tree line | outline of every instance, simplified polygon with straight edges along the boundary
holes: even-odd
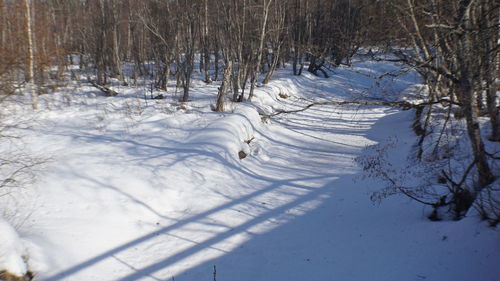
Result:
[[[368,11],[361,9],[370,1],[362,0],[150,0],[143,1],[121,0],[31,0],[15,1],[1,0],[0,5],[1,16],[0,31],[0,58],[5,69],[18,80],[32,81],[39,85],[59,79],[77,54],[80,69],[94,70],[97,84],[106,85],[109,78],[116,78],[126,84],[144,74],[154,76],[156,88],[165,89],[169,79],[175,79],[176,85],[183,89],[182,102],[189,99],[190,79],[196,66],[203,74],[205,82],[225,79],[220,75],[227,66],[225,80],[231,83],[232,100],[239,101],[251,98],[259,75],[264,74],[263,83],[269,83],[275,69],[292,60],[295,74],[300,75],[304,67],[304,59],[308,60],[307,70],[327,76],[325,64],[349,63],[349,59],[363,43],[362,26],[367,25]],[[122,70],[122,62],[133,62],[133,71],[127,74]],[[200,55],[199,64],[195,64],[195,58]],[[30,62],[34,65],[32,74],[30,74]],[[59,71],[50,71],[55,66]]]

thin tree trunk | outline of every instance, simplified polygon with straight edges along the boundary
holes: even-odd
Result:
[[[217,81],[218,79],[219,67],[220,57],[219,50],[218,46],[216,46],[214,56],[214,75],[214,81]]]
[[[272,62],[270,68],[265,77],[263,81],[263,84],[268,84],[273,74],[276,69],[278,62],[280,58],[281,44],[277,47],[276,54],[274,54]]]
[[[473,94],[473,90],[468,81],[462,81],[460,87],[458,96],[460,97],[463,107],[466,121],[467,131],[475,160],[479,186],[476,189],[476,195],[484,187],[493,181],[493,176],[490,169],[484,147],[484,144],[481,137],[480,128],[478,120],[478,111]]]
[[[112,32],[111,30],[112,36],[112,52],[114,68],[115,73],[119,76],[119,80],[125,83],[125,79],[121,66],[120,52],[118,38],[118,33],[117,29],[118,27],[117,10],[116,2],[113,1],[111,5],[113,22],[112,23]]]
[[[490,138],[489,138],[491,141],[500,142],[500,127],[499,112],[497,104],[498,102],[496,95],[496,91],[493,89],[493,84],[492,82],[487,90],[487,103],[489,116],[492,129],[492,132]]]
[[[26,78],[28,91],[30,92],[32,100],[32,105],[33,109],[38,109],[38,97],[34,85],[34,76],[35,68],[34,61],[33,32],[32,28],[31,7],[30,0],[24,0],[26,16],[25,18],[27,42],[28,42],[28,66]]]
[[[232,67],[232,62],[229,58],[226,62],[226,67],[224,71],[223,81],[221,86],[220,86],[217,98],[216,106],[215,111],[219,112],[223,112],[225,110],[224,107],[227,95],[228,89],[230,85],[231,81]]]
[[[204,60],[203,67],[204,65],[205,83],[207,83],[208,84],[212,82],[210,75],[210,62],[209,41],[209,31],[208,10],[208,0],[204,0],[204,19],[203,40],[203,48]]]

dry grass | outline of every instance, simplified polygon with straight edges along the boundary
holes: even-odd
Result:
[[[34,276],[32,272],[28,271],[25,276],[17,276],[9,272],[4,270],[0,270],[0,280],[9,281],[27,281],[32,280]]]

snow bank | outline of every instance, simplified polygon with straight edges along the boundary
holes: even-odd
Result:
[[[15,229],[6,221],[0,216],[0,270],[4,270],[8,271],[13,274],[20,276],[25,275],[27,271],[27,267],[24,261],[23,257],[25,250],[22,241],[18,235]]]
[[[256,109],[245,104],[241,104],[234,112],[217,119],[211,123],[205,128],[196,133],[188,139],[188,145],[196,146],[194,148],[208,151],[219,154],[228,160],[239,160],[238,153],[242,151],[248,154],[249,150],[248,142],[255,137],[255,131],[260,126],[261,120],[259,115]]]

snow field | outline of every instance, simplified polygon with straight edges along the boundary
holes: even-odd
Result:
[[[84,87],[72,95],[62,92],[46,98],[47,109],[31,117],[29,111],[24,112],[26,118],[36,120],[36,125],[22,130],[26,144],[33,153],[50,155],[50,160],[35,185],[29,188],[31,201],[19,209],[19,215],[27,217],[26,222],[16,231],[2,223],[0,227],[7,229],[0,248],[13,257],[0,263],[4,268],[21,273],[25,268],[19,259],[28,240],[42,250],[34,259],[45,265],[38,270],[37,280],[180,280],[212,280],[213,266],[217,266],[217,280],[437,280],[495,280],[499,275],[496,264],[500,257],[498,234],[471,217],[459,222],[429,223],[421,206],[402,197],[390,198],[378,205],[369,201],[370,193],[383,187],[379,181],[359,180],[360,169],[354,161],[368,146],[387,141],[388,137],[396,137],[399,154],[396,158],[403,158],[411,151],[415,138],[410,128],[413,112],[373,106],[320,106],[294,114],[277,115],[263,123],[257,112],[299,109],[314,101],[393,97],[402,92],[409,95],[417,86],[414,77],[374,79],[340,67],[330,80],[304,73],[303,77],[292,77],[289,69],[279,71],[272,82],[257,89],[254,102],[234,105],[229,113],[211,113],[209,104],[214,103],[217,85],[196,84],[192,94],[193,101],[182,107],[169,95],[166,100],[144,100],[141,91],[117,86],[121,96],[110,98],[103,97],[90,88]],[[393,65],[360,62],[355,71],[376,75],[397,68]],[[239,159],[238,151],[248,153],[247,158]],[[18,113],[24,110],[21,105],[12,105]],[[286,93],[290,98],[280,98],[278,93]]]

